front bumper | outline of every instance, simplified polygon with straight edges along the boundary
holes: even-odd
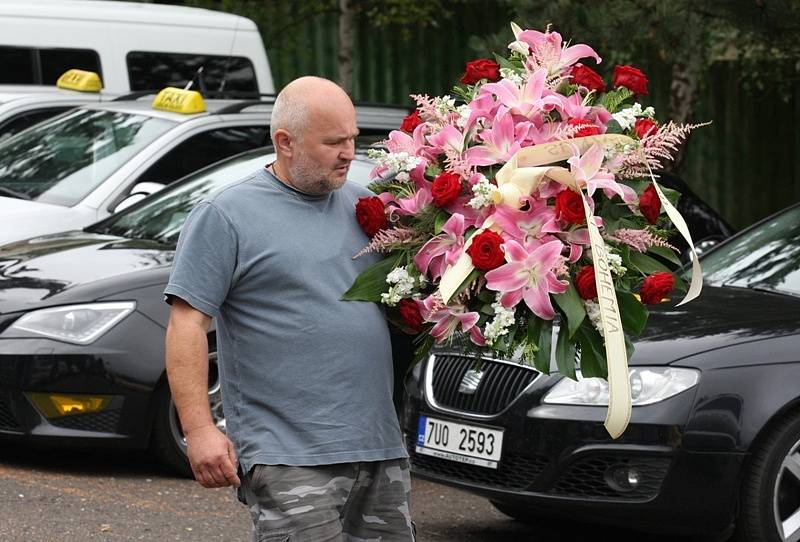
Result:
[[[424,379],[409,378],[406,383],[402,421],[413,472],[420,477],[461,488],[495,501],[530,511],[533,515],[618,525],[648,531],[683,533],[719,533],[728,529],[733,520],[741,471],[746,454],[731,452],[696,453],[683,449],[683,432],[695,395],[689,391],[657,405],[637,408],[624,435],[616,440],[611,439],[603,427],[605,408],[542,404],[541,399],[558,377],[542,376],[529,385],[521,395],[495,416],[476,416],[466,412],[458,413],[428,400],[421,388]],[[497,470],[419,454],[416,450],[416,432],[420,415],[429,415],[441,419],[504,429],[503,451]],[[614,482],[611,472],[633,468],[640,479],[635,488],[622,490]]]

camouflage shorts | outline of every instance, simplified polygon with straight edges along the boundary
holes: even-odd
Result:
[[[289,466],[255,465],[244,478],[238,492],[239,499],[249,507],[253,523],[253,542],[411,542],[415,540],[409,509],[410,479],[408,459],[396,459],[386,461],[351,463],[307,467]]]

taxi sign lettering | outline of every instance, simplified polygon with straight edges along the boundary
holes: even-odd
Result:
[[[157,109],[184,114],[188,114],[197,113],[205,111],[205,105],[201,94],[197,91],[185,90],[172,87],[167,87],[159,92],[153,102],[152,107]]]

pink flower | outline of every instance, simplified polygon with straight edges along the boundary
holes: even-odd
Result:
[[[543,111],[547,111],[562,104],[564,97],[551,91],[546,88],[547,71],[543,69],[537,71],[529,77],[526,83],[520,89],[510,80],[505,79],[499,82],[486,84],[481,87],[480,95],[486,93],[495,95],[499,103],[508,108],[511,113],[524,116],[531,120],[538,118]]]
[[[463,152],[464,148],[464,135],[459,129],[452,125],[445,125],[439,132],[428,136],[428,141],[432,146],[433,153],[440,154],[445,153],[445,149],[451,149],[459,154]]]
[[[555,210],[547,205],[545,201],[531,197],[522,198],[528,205],[528,209],[524,211],[505,205],[498,205],[491,217],[496,224],[500,226],[508,237],[518,241],[523,244],[531,240],[541,238],[543,234],[560,232],[556,219]]]
[[[585,186],[589,197],[593,195],[597,188],[602,188],[606,196],[610,198],[616,193],[626,202],[638,201],[638,197],[632,188],[618,183],[614,180],[614,175],[602,168],[604,157],[602,145],[594,144],[581,157],[577,154],[568,159],[571,171],[580,186]]]
[[[430,272],[432,279],[440,277],[448,265],[454,265],[462,251],[464,243],[463,235],[465,230],[464,217],[460,214],[453,214],[442,227],[443,233],[432,238],[418,251],[414,258],[415,267],[423,274]]]
[[[476,325],[480,317],[478,312],[469,312],[466,306],[461,304],[450,306],[444,305],[440,297],[436,295],[432,295],[422,301],[422,316],[426,322],[434,322],[435,324],[429,334],[438,342],[442,342],[450,337],[460,327],[462,331],[469,332],[471,341],[480,346],[484,345],[485,341],[479,329]]]
[[[521,147],[518,140],[513,118],[505,107],[500,107],[498,110],[490,129],[483,130],[480,134],[484,144],[471,147],[465,153],[465,157],[469,166],[486,166],[508,161]],[[520,139],[524,139],[527,134],[527,123],[521,123],[518,127]]]
[[[570,47],[563,43],[562,36],[556,32],[550,32],[544,33],[533,30],[527,30],[519,32],[515,29],[516,41],[528,45],[531,56],[537,65],[546,67],[549,74],[561,74],[570,68],[582,58],[591,57],[599,64],[602,60],[592,48],[584,44],[577,44]]]
[[[567,283],[558,280],[554,271],[562,261],[561,251],[564,245],[559,241],[552,241],[542,244],[530,251],[514,240],[505,242],[506,256],[508,263],[486,274],[487,288],[502,293],[500,301],[504,307],[510,308],[515,306],[523,299],[530,310],[539,317],[548,320],[553,319],[555,313],[549,297],[549,293],[563,293],[567,288]]]

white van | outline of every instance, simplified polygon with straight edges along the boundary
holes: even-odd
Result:
[[[274,86],[262,39],[254,22],[241,16],[198,8],[103,0],[0,0],[0,85],[53,85],[66,70],[76,68],[99,73],[106,91],[119,93],[158,89],[168,86],[186,86],[202,67],[204,87],[209,91],[238,91],[250,93],[274,93]]]

